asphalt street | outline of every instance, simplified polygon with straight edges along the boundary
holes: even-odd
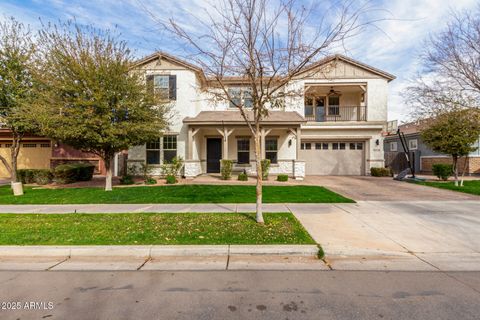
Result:
[[[476,319],[480,319],[480,272],[423,272],[369,271],[191,271],[180,272],[156,271],[110,272],[33,272],[5,271],[0,273],[0,319],[249,319]],[[20,309],[11,310],[14,305]]]

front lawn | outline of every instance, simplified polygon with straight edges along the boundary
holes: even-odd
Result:
[[[420,182],[419,184],[435,187],[445,189],[457,191],[476,195],[480,195],[480,180],[472,180],[470,181],[464,181],[464,186],[462,187],[456,187],[452,181],[444,182]]]
[[[101,188],[75,188],[49,189],[26,187],[24,196],[14,197],[9,186],[0,187],[0,204],[75,204],[128,203],[132,204],[141,203],[255,203],[255,186],[248,185],[176,185],[174,186],[130,187],[118,187],[110,192],[106,192]],[[263,186],[263,203],[336,203],[355,202],[325,188],[317,186]]]
[[[0,214],[0,245],[152,245],[207,244],[314,244],[314,241],[294,216],[290,213],[264,213],[265,225],[256,223],[254,214],[238,213],[131,213],[129,214]]]

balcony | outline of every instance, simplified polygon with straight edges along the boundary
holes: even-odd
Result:
[[[346,106],[330,105],[326,107],[321,106],[311,107],[306,106],[305,111],[305,118],[307,121],[322,122],[344,122],[355,121],[355,122],[367,120],[366,114],[367,106]]]

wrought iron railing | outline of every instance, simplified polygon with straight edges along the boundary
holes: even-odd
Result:
[[[315,110],[313,115],[305,115],[305,119],[308,121],[323,122],[332,122],[355,121],[367,121],[366,113],[367,107],[365,106],[345,106],[330,106],[323,108],[318,108]]]

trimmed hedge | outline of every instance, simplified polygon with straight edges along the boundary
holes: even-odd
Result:
[[[66,164],[57,166],[54,171],[54,180],[58,183],[62,184],[66,184],[75,182],[80,181],[87,181],[92,180],[95,166],[89,163],[76,163],[74,164]]]
[[[221,162],[221,176],[223,180],[227,180],[231,179],[231,177],[233,166],[233,162],[232,160],[222,159]]]
[[[373,167],[375,168],[371,168],[371,176],[378,177],[391,177],[392,175],[392,173],[390,169],[389,168]]]
[[[432,167],[432,171],[434,175],[438,177],[438,179],[445,181],[447,181],[449,177],[453,174],[453,165],[449,164],[433,164]]]
[[[177,181],[176,176],[172,175],[167,175],[166,178],[166,184],[173,184],[177,183]]]
[[[248,181],[248,175],[245,173],[240,173],[238,176],[238,181]]]
[[[270,167],[271,161],[268,159],[263,159],[265,160],[261,160],[262,175],[262,179],[265,180],[269,179],[268,178]]]
[[[52,170],[48,169],[21,169],[17,170],[17,179],[23,183],[24,184],[28,184],[35,183],[41,185],[45,185],[51,183],[53,178],[53,174]]]
[[[281,182],[285,182],[288,181],[288,175],[284,174],[279,174],[277,177],[277,181]]]

